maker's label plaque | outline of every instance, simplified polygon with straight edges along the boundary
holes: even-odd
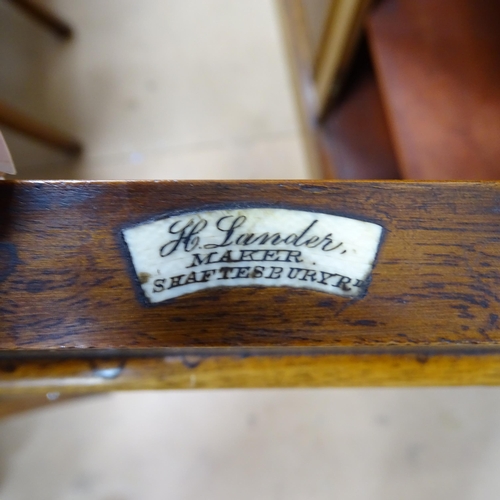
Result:
[[[355,297],[365,292],[382,234],[382,227],[376,224],[328,214],[295,210],[264,208],[235,208],[235,209],[195,212],[172,216],[126,229],[122,231],[139,281],[148,302],[156,303],[212,287],[259,286],[306,288],[347,297]]]

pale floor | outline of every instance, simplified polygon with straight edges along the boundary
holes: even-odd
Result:
[[[497,500],[500,496],[500,390],[484,388],[433,389],[352,389],[142,392],[114,394],[67,403],[5,419],[0,425],[0,500],[17,500],[267,499],[418,500]],[[50,2],[78,27],[78,38],[66,47],[13,11],[8,2],[0,2],[0,94],[4,99],[79,136],[86,145],[86,156],[76,163],[12,134],[7,135],[22,178],[300,178],[308,175],[297,125],[276,13],[271,0],[60,0]]]
[[[70,162],[63,156],[5,131],[21,177],[36,178],[126,179],[303,178],[308,176],[297,124],[276,11],[271,0],[55,0],[50,3],[77,28],[76,39],[69,43],[60,42],[17,12],[6,2],[0,2],[0,97],[31,114],[80,138],[85,146],[85,154],[81,161]]]

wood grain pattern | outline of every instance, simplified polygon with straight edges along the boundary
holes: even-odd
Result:
[[[62,397],[119,390],[145,390],[224,388],[363,386],[500,385],[500,352],[499,348],[463,347],[443,348],[327,348],[238,348],[216,349],[212,348],[174,349],[149,351],[131,350],[115,353],[96,352],[55,354],[35,352],[28,356],[12,354],[0,357],[0,394],[10,397],[34,394],[57,393]]]
[[[143,350],[152,351],[163,368],[173,349],[233,349],[227,356],[217,356],[212,368],[234,362],[238,374],[232,383],[224,379],[227,375],[205,374],[214,386],[240,385],[248,374],[250,384],[302,385],[313,384],[350,384],[343,376],[306,375],[321,359],[327,374],[336,365],[345,370],[353,362],[352,384],[379,383],[383,375],[368,374],[368,366],[383,366],[382,355],[400,367],[387,370],[384,383],[411,383],[410,379],[430,383],[499,383],[495,367],[500,346],[499,262],[500,256],[500,183],[319,182],[4,182],[0,183],[0,346],[6,363],[15,363],[2,371],[0,391],[19,386],[9,380],[28,379],[27,387],[45,389],[51,385],[42,378],[58,380],[56,365],[71,382],[71,370],[88,371],[88,362],[64,357],[124,352],[147,371],[152,358],[137,355]],[[143,304],[120,233],[122,228],[176,211],[253,205],[327,212],[382,224],[386,232],[366,297],[352,300],[307,290],[256,287],[206,290],[151,307]],[[283,349],[267,363],[288,373],[281,383],[267,368],[259,375],[259,356],[246,356],[239,351],[252,348]],[[438,351],[452,346],[459,350],[443,355],[444,372],[417,376],[419,349],[427,349],[425,356],[441,359]],[[46,362],[47,370],[22,357],[31,352],[43,358],[49,350],[63,358]],[[352,349],[348,351],[298,352],[291,349]],[[163,386],[176,385],[165,368]],[[357,361],[356,349],[364,349],[366,364]],[[141,381],[128,381],[123,387],[141,387]],[[144,374],[144,387],[155,383]],[[474,348],[488,349],[476,356]],[[480,370],[481,358],[490,360]],[[301,375],[292,367],[299,362]],[[397,349],[380,354],[381,348]],[[140,368],[132,370],[140,380]]]

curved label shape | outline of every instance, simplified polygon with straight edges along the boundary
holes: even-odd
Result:
[[[128,247],[135,270],[145,296],[149,302],[156,303],[208,288],[224,286],[261,286],[306,288],[346,297],[360,296],[366,289],[381,239],[382,227],[376,224],[322,213],[294,210],[266,208],[235,208],[225,210],[203,211],[176,215],[123,230],[123,237]]]

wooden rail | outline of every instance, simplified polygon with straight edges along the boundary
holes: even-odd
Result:
[[[70,39],[73,35],[73,30],[68,23],[42,4],[28,0],[7,0],[9,1],[18,8],[23,11],[35,21],[52,31],[55,35],[65,39]]]
[[[455,385],[500,383],[500,183],[316,182],[33,182],[7,181],[0,183],[0,394],[36,393],[54,391],[71,393],[144,388],[375,385]],[[141,285],[143,279],[125,241],[122,230],[186,213],[234,210],[244,213],[250,208],[277,209],[338,216],[381,226],[384,233],[371,271],[357,296],[340,296],[355,283],[335,273],[330,293],[299,287],[245,286],[208,288],[150,304]],[[306,242],[313,248],[315,240],[289,236],[284,229],[282,236],[301,250]],[[320,274],[304,274],[306,280],[319,280]],[[236,271],[250,279],[256,271]],[[180,232],[170,226],[169,238]],[[185,238],[180,244],[187,245],[195,239]],[[336,227],[328,238],[335,240]]]
[[[49,146],[60,150],[72,156],[78,156],[82,153],[83,149],[82,145],[75,139],[68,135],[29,117],[6,103],[0,101],[0,125],[4,125],[17,132],[24,134]]]

